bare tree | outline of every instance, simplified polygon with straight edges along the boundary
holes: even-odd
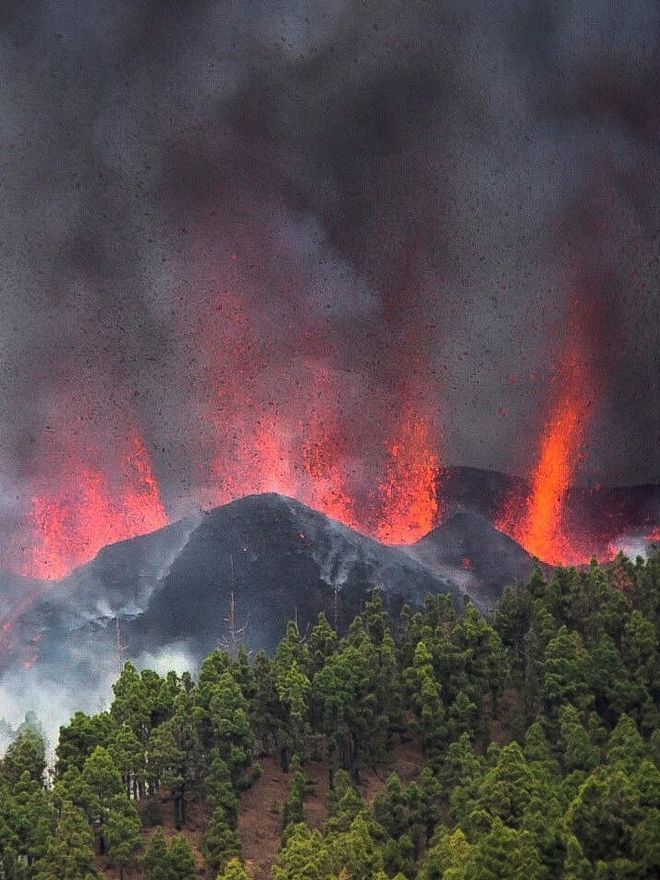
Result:
[[[116,656],[120,675],[122,673],[125,661],[125,655],[128,649],[129,645],[128,643],[123,643],[121,631],[121,627],[119,618],[115,617],[116,638]]]

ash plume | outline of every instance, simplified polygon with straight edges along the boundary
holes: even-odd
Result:
[[[0,74],[3,83],[0,155],[4,211],[0,239],[0,279],[3,305],[0,344],[0,525],[7,554],[17,540],[33,494],[71,481],[71,462],[91,453],[115,479],[122,466],[115,449],[136,429],[144,438],[170,519],[200,506],[219,449],[229,465],[242,438],[267,417],[288,438],[316,416],[325,428],[330,404],[341,439],[329,452],[357,492],[374,482],[382,464],[382,444],[407,406],[431,420],[444,462],[528,474],[550,383],[576,299],[604,317],[602,332],[582,343],[599,391],[578,476],[582,482],[639,483],[657,481],[657,347],[660,10],[651,0],[606,5],[593,2],[361,2],[179,3],[148,0],[62,4],[37,0],[5,0],[0,11]]]

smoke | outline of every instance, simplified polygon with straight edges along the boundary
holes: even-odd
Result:
[[[564,0],[558,3],[362,2],[180,3],[145,0],[85,4],[8,0],[0,12],[0,75],[3,81],[0,171],[5,209],[0,238],[3,313],[0,348],[0,528],[12,544],[36,494],[76,482],[75,463],[91,458],[113,475],[123,468],[117,451],[128,436],[144,437],[170,518],[209,500],[209,482],[233,468],[240,446],[264,418],[274,418],[285,438],[298,436],[315,416],[325,425],[330,410],[340,438],[331,453],[356,493],[378,481],[387,444],[406,406],[432,421],[443,461],[527,474],[534,461],[548,388],[577,297],[605,326],[582,344],[599,391],[578,478],[607,484],[656,481],[657,393],[658,176],[660,12],[651,0],[609,5]]]
[[[0,609],[4,626],[0,635],[0,753],[3,747],[3,724],[15,729],[29,711],[37,712],[51,744],[57,744],[59,727],[67,722],[76,711],[97,712],[107,708],[112,698],[112,684],[116,681],[122,664],[128,657],[139,668],[153,669],[163,675],[172,670],[180,674],[185,671],[195,672],[199,660],[184,642],[162,644],[152,650],[142,650],[125,635],[131,620],[145,613],[152,598],[185,548],[200,521],[198,517],[191,517],[154,534],[107,548],[91,563],[45,591],[43,585],[35,585],[40,594],[29,591],[16,577],[0,574]]]
[[[658,540],[652,540],[649,536],[637,534],[630,535],[621,535],[609,544],[609,554],[612,558],[621,553],[628,558],[632,560],[639,558],[646,560],[653,556],[657,549]]]
[[[103,653],[91,652],[85,656],[79,656],[66,665],[56,664],[41,664],[33,669],[15,669],[4,672],[0,680],[0,721],[16,729],[29,711],[35,711],[43,725],[49,743],[57,744],[60,726],[68,724],[75,711],[95,713],[106,709],[111,699],[111,686],[116,679],[118,670]],[[81,667],[76,665],[76,661],[82,664],[84,668],[95,670],[92,676],[81,673]],[[0,740],[0,751],[3,744]]]

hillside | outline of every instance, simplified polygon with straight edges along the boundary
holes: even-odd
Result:
[[[411,553],[433,571],[450,575],[458,581],[463,591],[483,608],[492,609],[506,586],[529,579],[535,561],[518,543],[498,530],[484,517],[472,511],[460,511],[449,516],[447,520],[411,547]]]
[[[505,592],[489,620],[470,603],[460,615],[447,594],[428,598],[423,611],[392,616],[378,591],[366,599],[343,637],[323,616],[303,634],[293,620],[271,656],[213,649],[195,677],[123,667],[108,711],[75,715],[60,731],[50,785],[45,786],[46,752],[38,721],[29,717],[16,733],[0,765],[0,863],[8,880],[91,880],[101,875],[149,880],[403,880],[545,878],[655,878],[660,870],[657,820],[660,813],[660,669],[659,654],[660,556],[633,564],[621,557],[609,568],[534,570],[527,582]]]

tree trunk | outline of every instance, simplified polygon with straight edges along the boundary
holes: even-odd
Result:
[[[182,788],[173,793],[174,803],[174,810],[175,826],[177,830],[181,830],[185,824],[185,800],[184,789]]]

